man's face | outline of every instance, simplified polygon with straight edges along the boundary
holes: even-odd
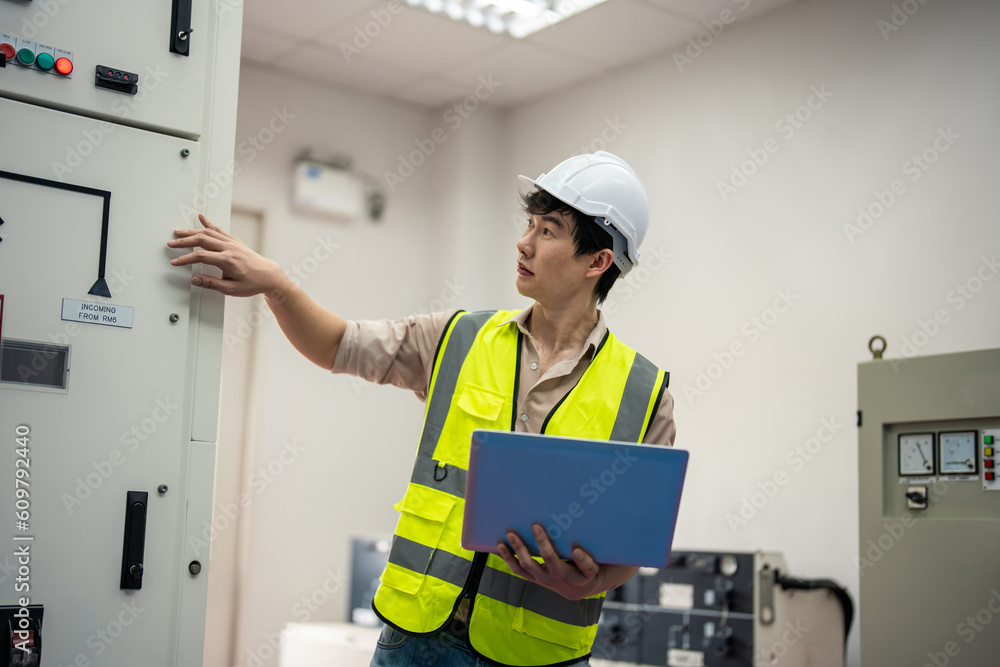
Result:
[[[555,306],[584,290],[592,294],[593,286],[585,283],[588,268],[594,259],[593,255],[574,256],[576,251],[573,236],[575,225],[572,217],[558,212],[543,214],[533,214],[529,216],[527,227],[516,246],[518,253],[516,287],[521,295],[537,300],[544,305]]]

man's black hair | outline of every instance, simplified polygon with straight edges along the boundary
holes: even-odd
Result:
[[[611,234],[595,221],[595,217],[583,213],[541,189],[536,189],[525,195],[521,195],[522,208],[528,215],[544,215],[555,212],[564,214],[574,221],[574,231],[575,257],[591,254],[603,249],[613,250],[613,240]],[[601,275],[595,288],[598,304],[603,303],[620,274],[620,268],[613,262],[610,267]]]

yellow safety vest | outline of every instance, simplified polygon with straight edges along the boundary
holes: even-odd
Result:
[[[493,663],[517,666],[556,665],[589,657],[605,593],[574,602],[546,588],[517,577],[497,555],[468,551],[461,547],[465,489],[472,431],[478,428],[513,430],[523,334],[513,322],[502,326],[518,311],[486,311],[456,314],[448,324],[437,348],[425,412],[425,419],[413,473],[404,498],[395,507],[400,513],[387,565],[372,604],[381,620],[410,635],[433,635],[446,625],[463,598],[469,598],[468,641],[474,652]],[[554,435],[641,442],[654,415],[670,376],[608,333],[580,380],[546,417],[540,432]]]

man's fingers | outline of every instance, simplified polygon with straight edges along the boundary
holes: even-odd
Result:
[[[539,552],[548,565],[552,561],[557,561],[561,562],[561,558],[549,538],[544,528],[539,524],[534,524],[533,530]]]
[[[573,560],[580,572],[586,579],[590,579],[597,575],[600,568],[591,555],[578,546],[573,549]]]
[[[534,535],[537,543],[539,552],[543,559],[550,573],[557,573],[557,576],[567,579],[572,579],[576,574],[571,566],[566,564],[556,550],[554,546],[549,539],[546,530],[539,524],[534,524],[533,529]]]
[[[207,233],[203,230],[198,231],[192,230],[182,230],[195,232],[192,234],[183,236],[169,241],[167,245],[172,248],[198,247],[202,247],[208,250],[219,251],[226,249],[224,241]]]
[[[219,227],[210,222],[204,214],[199,214],[199,220],[203,226],[208,229],[223,233],[225,233]]]
[[[510,569],[513,574],[530,581],[536,580],[520,566],[518,560],[507,546],[502,543],[498,543],[497,547],[500,556]]]
[[[229,259],[220,253],[214,252],[208,252],[199,249],[193,252],[173,258],[170,263],[175,266],[184,266],[194,264],[201,263],[217,267],[225,271],[229,265]]]
[[[516,533],[511,532],[507,534],[508,541],[515,552],[521,568],[531,574],[533,580],[538,581],[547,580],[547,574],[543,568],[533,559],[525,544]]]
[[[234,288],[232,284],[228,281],[205,275],[197,275],[192,277],[191,282],[192,285],[219,292],[226,295],[231,295]]]

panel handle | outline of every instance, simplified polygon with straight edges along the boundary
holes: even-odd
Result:
[[[142,585],[144,549],[148,492],[128,491],[126,509],[120,589],[141,589]]]
[[[191,0],[172,0],[171,30],[170,37],[170,52],[185,56],[189,56],[190,40],[190,35],[193,31],[191,24]]]

